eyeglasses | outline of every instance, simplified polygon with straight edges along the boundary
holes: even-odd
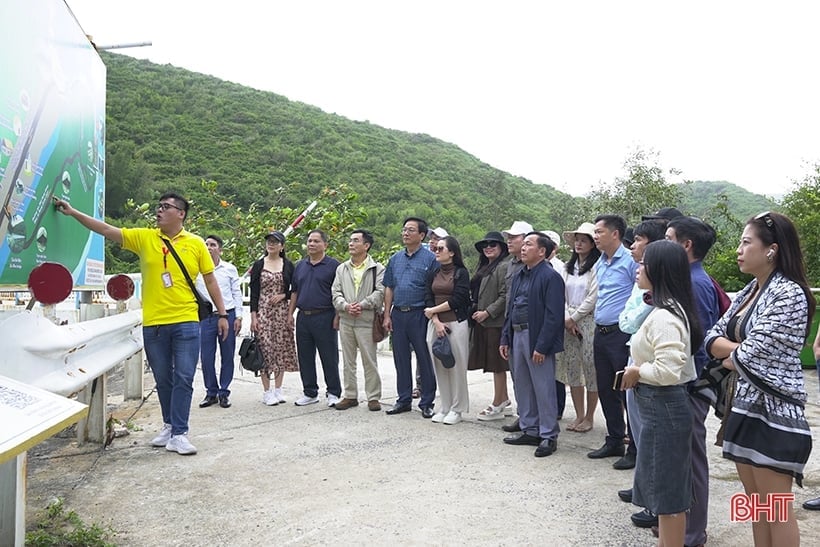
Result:
[[[404,233],[416,233],[419,231],[415,228],[402,228],[401,232]]]
[[[493,242],[488,242],[483,245],[483,248],[495,248],[500,246],[500,244],[499,242],[491,241]]]
[[[157,205],[156,210],[159,211],[166,211],[169,209],[173,208],[182,211],[183,209],[172,204],[167,202],[162,202]]]
[[[434,248],[435,253],[436,252],[443,252],[447,251],[447,248],[444,246],[438,246]]]
[[[773,220],[770,215],[770,211],[766,211],[761,213],[754,217],[754,220],[762,220],[763,222],[770,231],[774,232],[774,224]]]

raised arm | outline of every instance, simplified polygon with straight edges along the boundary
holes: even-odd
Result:
[[[61,199],[53,198],[55,208],[66,216],[72,217],[78,221],[85,227],[92,231],[101,235],[121,245],[123,241],[123,238],[121,229],[98,219],[92,217],[75,209],[67,202]]]

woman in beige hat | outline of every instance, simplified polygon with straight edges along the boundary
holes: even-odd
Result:
[[[593,347],[594,325],[593,313],[597,299],[597,281],[594,267],[601,254],[593,242],[594,225],[585,221],[574,231],[563,232],[564,239],[572,249],[572,255],[560,272],[565,284],[565,323],[566,333],[563,352],[556,355],[556,380],[570,386],[570,392],[576,414],[575,420],[566,427],[569,431],[586,432],[592,429],[594,415],[598,400],[595,368],[593,358]],[[586,406],[584,398],[584,387],[586,387]]]

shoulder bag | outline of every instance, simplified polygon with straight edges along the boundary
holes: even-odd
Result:
[[[384,312],[382,308],[381,310],[374,310],[374,314],[372,328],[372,338],[375,343],[379,343],[385,339],[387,335],[387,331],[384,327]],[[376,291],[376,268],[374,267],[373,291]]]
[[[165,238],[161,238],[168,248],[180,267],[193,293],[198,306],[198,313],[199,321],[202,321],[213,314],[213,307],[210,301],[203,297],[201,295],[197,290],[183,263],[169,240]]]
[[[243,338],[240,345],[239,352],[240,360],[242,367],[246,370],[253,372],[257,377],[264,366],[264,361],[261,349],[258,344],[257,339],[253,336]]]

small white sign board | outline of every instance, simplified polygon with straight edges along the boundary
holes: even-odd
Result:
[[[0,464],[4,463],[83,418],[87,415],[88,406],[71,399],[47,391],[0,375],[0,449]]]

